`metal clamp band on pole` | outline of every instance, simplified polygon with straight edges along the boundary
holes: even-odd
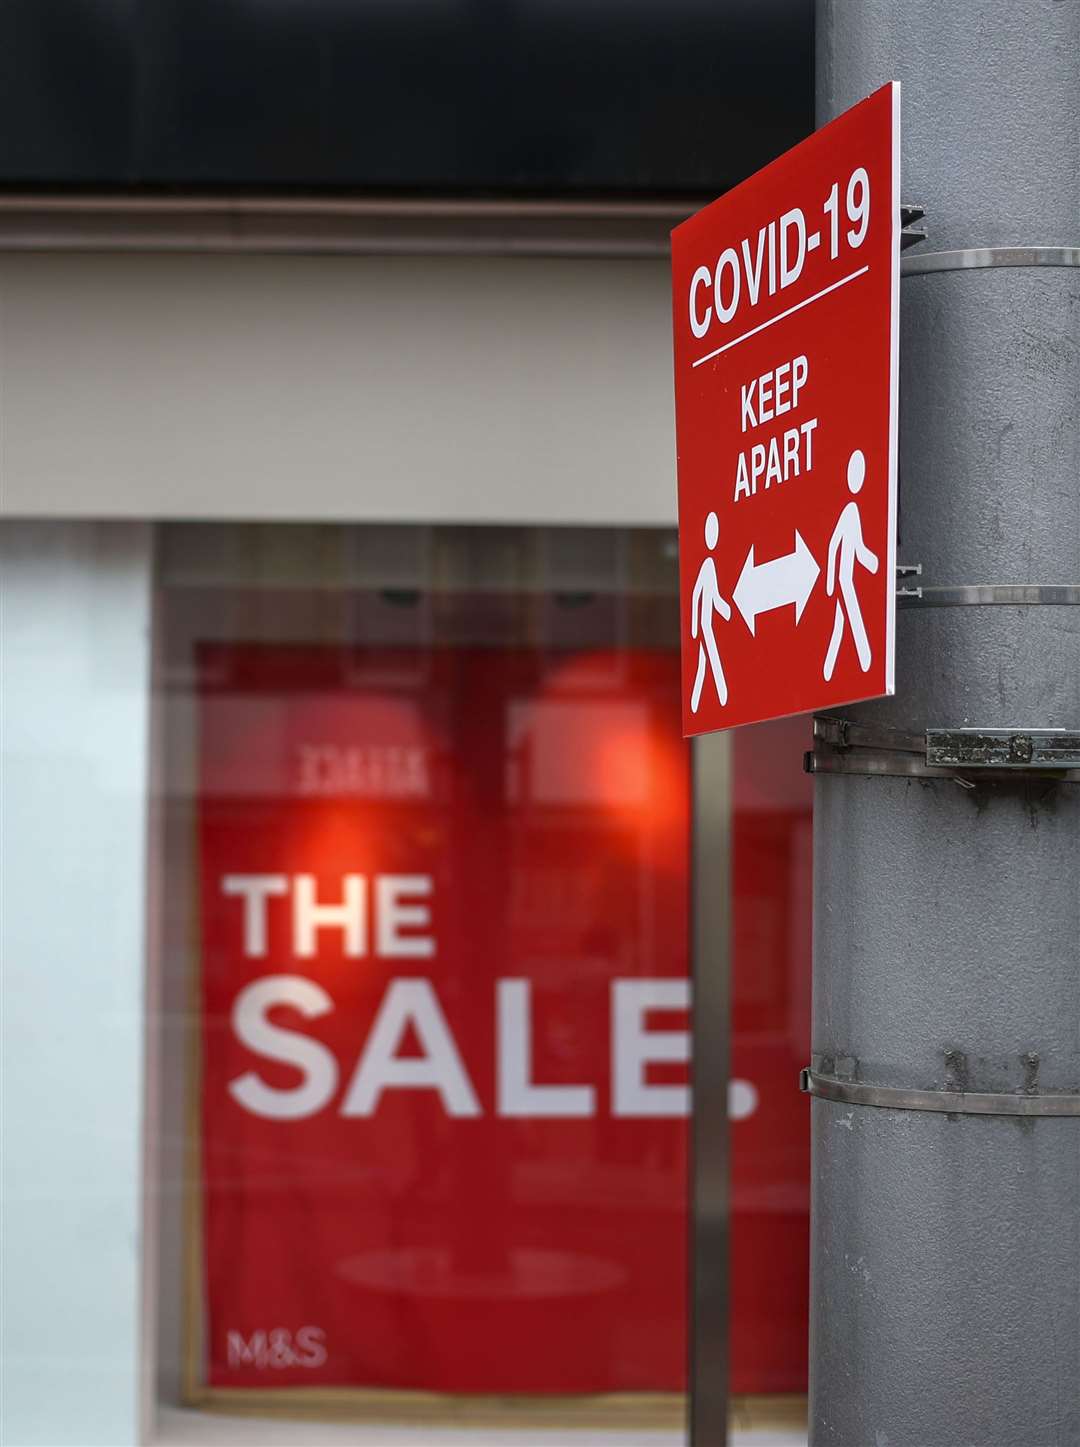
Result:
[[[1080,1117],[1080,1094],[1044,1092],[1031,1094],[975,1092],[944,1089],[910,1089],[866,1084],[818,1074],[808,1067],[800,1073],[800,1088],[803,1093],[837,1103],[887,1109],[959,1114],[1034,1117]]]
[[[928,728],[922,733],[825,716],[814,719],[814,749],[805,756],[806,773],[949,779],[968,789],[980,783],[1024,779],[1043,779],[1059,783],[1080,784],[1080,730],[1029,728]]]
[[[868,750],[849,753],[808,751],[804,757],[804,771],[809,774],[839,774],[869,777],[894,777],[950,780],[967,789],[973,789],[982,784],[1019,783],[1035,781],[1064,784],[1080,784],[1080,768],[1030,767],[1022,771],[1005,767],[985,767],[979,769],[977,778],[962,772],[968,765],[930,766],[917,756],[903,753],[876,753]]]
[[[941,586],[922,586],[912,589],[897,590],[897,603],[899,607],[983,606],[1080,606],[1080,583],[1072,584],[984,584]]]
[[[1030,246],[1026,247],[975,247],[935,252],[919,253],[903,257],[900,264],[902,276],[922,275],[939,272],[997,267],[1080,267],[1080,246]]]

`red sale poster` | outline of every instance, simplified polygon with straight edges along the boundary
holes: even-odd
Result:
[[[550,657],[528,649],[351,650],[253,645],[202,649],[199,712],[199,827],[201,939],[201,1142],[205,1384],[214,1388],[375,1387],[462,1393],[587,1393],[682,1389],[685,1380],[689,759],[675,722],[679,661],[673,653],[613,651]]]
[[[688,1032],[689,754],[677,728],[678,659],[674,652],[616,649],[562,655],[522,648],[365,649],[244,644],[203,646],[199,652],[197,842],[200,888],[200,1382],[217,1393],[305,1387],[534,1395],[684,1390],[686,1351]],[[737,1394],[805,1389],[808,1147],[804,1104],[795,1087],[809,1011],[810,792],[795,763],[802,741],[793,722],[737,734],[734,751],[731,1384]]]

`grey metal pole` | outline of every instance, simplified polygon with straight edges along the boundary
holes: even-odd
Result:
[[[1080,1442],[1080,1116],[977,1115],[813,1099],[811,1441],[813,1447],[1072,1447]],[[1040,780],[962,786],[950,780],[834,774],[816,779],[813,1067],[823,1074],[875,1087],[1068,1097],[1080,1093],[1080,785]],[[905,277],[901,285],[900,562],[921,563],[925,585],[1080,582],[1080,270],[1064,265],[939,270]],[[903,200],[926,206],[929,239],[919,250],[1080,245],[1080,4],[1075,0],[818,0],[817,99],[822,124],[889,78],[902,81]],[[907,607],[898,614],[897,696],[843,715],[918,733],[929,727],[1080,727],[1080,607],[1052,604]]]
[[[693,741],[693,789],[694,825],[692,901],[693,937],[693,1109],[690,1130],[689,1390],[688,1435],[690,1447],[725,1447],[728,1437],[730,1166],[728,1099],[730,1049],[732,741],[726,734],[712,734]]]

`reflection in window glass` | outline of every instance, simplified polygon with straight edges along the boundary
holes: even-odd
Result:
[[[520,1398],[669,1393],[675,1423],[685,1386],[689,755],[678,729],[674,554],[668,534],[455,529],[359,531],[176,528],[166,535],[163,570],[170,880],[187,880],[188,908],[172,910],[172,970],[185,974],[195,1014],[187,1073],[186,1333],[177,1346],[195,1400],[279,1400],[311,1387],[372,1404],[372,1391]]]
[[[609,1421],[681,1427],[686,1379],[690,756],[680,735],[675,537],[661,530],[173,525],[161,530],[157,677],[165,791],[162,979],[159,1396],[165,1401],[308,1412],[514,1420]],[[731,1391],[743,1398],[805,1391],[808,1167],[805,1105],[794,1086],[809,1032],[810,792],[799,766],[804,720],[733,734],[733,937]]]

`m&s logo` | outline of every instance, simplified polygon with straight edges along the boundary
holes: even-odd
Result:
[[[314,1369],[325,1365],[328,1355],[325,1345],[326,1332],[314,1325],[303,1325],[294,1333],[283,1327],[255,1330],[247,1339],[240,1331],[232,1330],[227,1331],[227,1362],[231,1368],[251,1367],[257,1370],[277,1370],[296,1367]]]

